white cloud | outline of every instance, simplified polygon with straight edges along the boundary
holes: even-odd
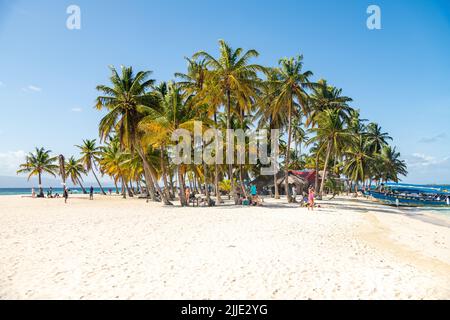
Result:
[[[30,85],[29,84],[28,89],[36,92],[41,92],[42,90],[42,88],[36,86]]]
[[[27,86],[26,88],[22,88],[23,91],[26,92],[31,92],[29,91],[37,92],[41,92],[42,90],[42,88],[32,85]]]
[[[0,153],[0,175],[10,176],[14,176],[19,167],[19,165],[25,161],[26,154],[24,151],[20,150],[18,151],[10,151],[2,153]]]
[[[447,137],[446,133],[442,133],[431,137],[424,137],[419,140],[420,143],[431,143],[438,142],[438,141],[446,139]]]
[[[421,167],[440,166],[450,164],[450,157],[438,158],[420,153],[413,153],[407,160],[408,166],[411,167]]]
[[[74,107],[76,108],[72,108],[71,111],[74,112],[81,112],[84,110],[82,108]]]

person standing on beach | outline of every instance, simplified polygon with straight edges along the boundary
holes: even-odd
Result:
[[[311,208],[312,212],[314,209],[314,199],[315,195],[314,192],[314,188],[310,188],[309,190],[308,199],[308,212]]]
[[[186,187],[185,191],[185,195],[187,206],[189,206],[190,198],[190,188],[188,187]]]
[[[91,200],[93,200],[94,193],[94,189],[92,186],[90,187],[89,198]]]
[[[65,203],[67,203],[68,197],[68,192],[67,188],[64,187],[63,196],[65,200],[64,199]]]
[[[32,192],[32,198],[35,198],[36,196],[35,190],[33,186],[32,190],[31,194]]]

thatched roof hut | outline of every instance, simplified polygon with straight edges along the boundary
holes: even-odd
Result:
[[[306,191],[311,184],[308,180],[296,174],[290,170],[288,178],[288,183],[291,187],[295,185],[298,193],[301,193],[302,191]],[[263,189],[270,189],[274,188],[274,179],[273,175],[262,175],[251,181],[251,184],[255,184],[260,193]],[[279,171],[276,176],[277,181],[277,185],[279,186],[280,191],[284,191],[285,174],[284,171]]]

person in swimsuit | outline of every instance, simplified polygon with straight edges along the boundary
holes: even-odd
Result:
[[[315,195],[314,192],[314,188],[310,188],[309,190],[308,199],[308,210],[314,210],[314,199]]]

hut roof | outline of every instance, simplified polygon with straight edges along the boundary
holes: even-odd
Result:
[[[309,183],[305,178],[298,176],[294,174],[290,173],[288,177],[288,184],[293,185],[304,187],[308,187]],[[277,180],[277,182],[279,185],[283,185],[285,182],[285,178],[284,176]]]

